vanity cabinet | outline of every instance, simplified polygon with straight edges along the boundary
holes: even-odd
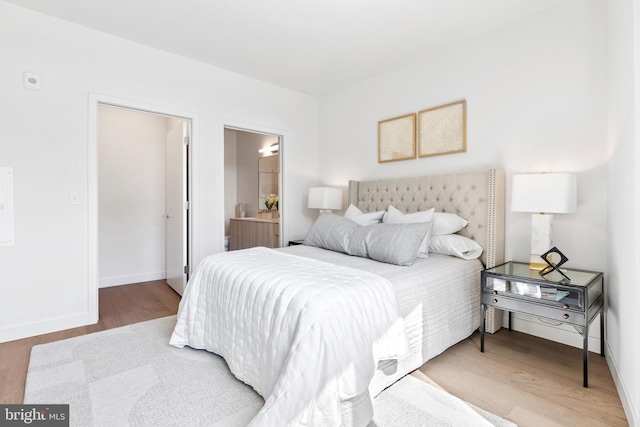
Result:
[[[248,218],[230,218],[230,234],[229,249],[230,251],[260,246],[275,248],[279,247],[279,219]]]

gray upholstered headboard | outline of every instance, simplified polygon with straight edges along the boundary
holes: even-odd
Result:
[[[349,182],[349,201],[365,212],[385,210],[390,204],[405,213],[427,210],[434,206],[436,212],[454,213],[468,220],[468,225],[458,233],[477,241],[484,249],[481,259],[485,266],[490,267],[503,262],[504,256],[505,177],[503,170],[491,170],[486,172],[442,175]]]

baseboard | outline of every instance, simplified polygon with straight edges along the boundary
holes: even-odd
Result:
[[[155,272],[136,274],[123,276],[103,277],[99,278],[98,287],[102,288],[143,282],[166,279],[166,271],[159,271]]]
[[[605,353],[608,366],[614,382],[626,416],[630,427],[640,427],[640,414],[637,412],[640,411],[640,407],[634,407],[628,397],[629,395],[628,388],[622,377],[620,376],[617,361],[613,358],[611,349],[607,344],[606,346]]]
[[[3,328],[0,328],[0,343],[2,343],[15,340],[49,333],[84,326],[95,323],[91,321],[89,313],[85,312],[62,317],[45,319],[33,322],[26,323]]]

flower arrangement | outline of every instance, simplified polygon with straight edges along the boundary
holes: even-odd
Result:
[[[264,203],[268,211],[270,211],[275,205],[277,210],[277,208],[278,203],[279,199],[279,197],[273,193],[268,195],[263,195],[262,198],[264,199]]]

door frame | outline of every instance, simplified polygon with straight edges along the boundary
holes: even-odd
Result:
[[[194,113],[156,105],[95,93],[89,93],[88,120],[87,169],[88,178],[87,185],[88,246],[87,251],[88,274],[87,283],[88,321],[95,323],[99,321],[98,238],[98,189],[98,106],[103,105],[190,120],[191,124],[189,147],[187,154],[188,169],[187,174],[187,191],[189,203],[189,208],[187,212],[187,261],[190,266],[194,258],[193,248],[197,247],[194,241],[195,235],[192,230],[197,229],[194,212],[194,183],[193,176],[195,153],[198,149],[196,144],[198,117]]]
[[[224,161],[224,133],[225,129],[256,133],[277,136],[279,139],[279,179],[278,186],[280,199],[283,200],[282,209],[279,208],[279,246],[283,248],[285,240],[285,222],[287,207],[286,192],[284,174],[285,176],[285,162],[284,149],[286,136],[286,132],[280,129],[269,128],[261,125],[255,125],[223,119],[219,121],[220,137],[219,152],[220,166],[218,169],[218,179],[222,184],[222,188],[225,189],[224,170],[225,166]],[[225,236],[225,216],[224,205],[221,205],[219,213],[221,220],[219,224],[221,236]],[[224,251],[224,240],[219,243],[219,251]]]

